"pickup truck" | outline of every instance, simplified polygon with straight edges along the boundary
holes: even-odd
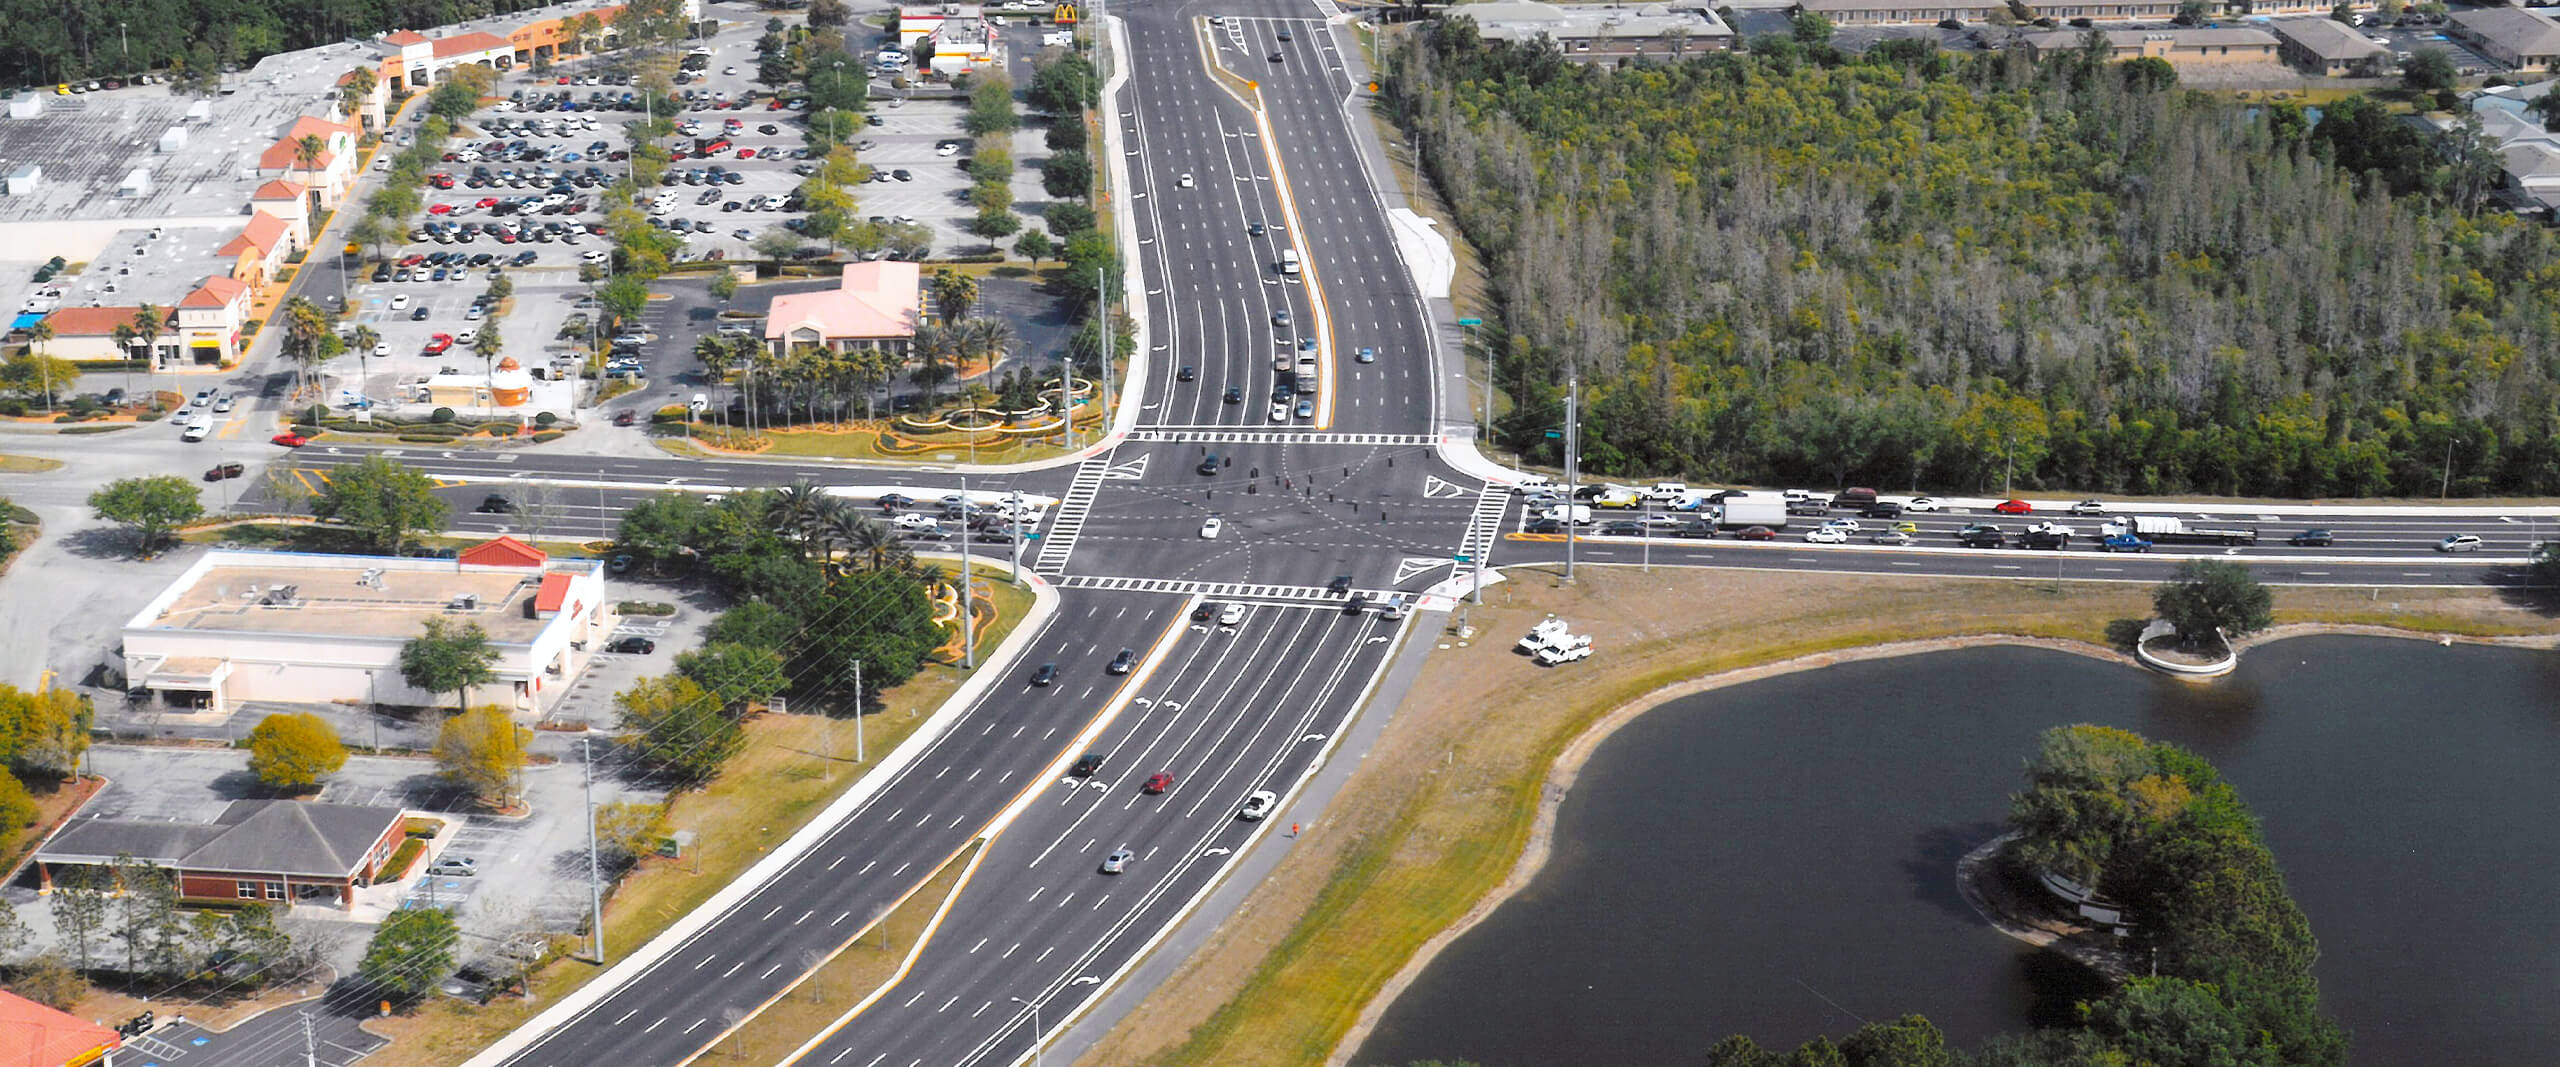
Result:
[[[2102,551],[2117,552],[2149,552],[2153,546],[2153,542],[2131,534],[2116,534],[2104,538],[2099,545]]]

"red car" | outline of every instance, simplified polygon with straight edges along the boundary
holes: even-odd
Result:
[[[423,254],[413,253],[404,257],[397,262],[399,267],[414,267],[424,262],[425,258]]]
[[[752,158],[756,155],[756,150],[752,148],[744,148],[737,151],[737,158],[743,159]]]
[[[474,207],[480,209],[488,209],[494,207],[498,202],[496,198],[492,197],[485,197],[475,202]]]
[[[291,448],[297,448],[308,444],[308,438],[289,431],[275,435],[271,439],[271,443]]]
[[[452,204],[439,203],[430,206],[426,212],[431,215],[449,215],[455,210]]]
[[[452,346],[454,338],[450,335],[436,332],[424,346],[424,353],[430,355],[442,354]]]
[[[744,124],[742,120],[735,118],[726,119],[724,125],[726,129],[733,133],[743,128]]]
[[[1994,506],[1992,510],[2000,514],[2013,515],[2023,515],[2032,513],[2034,509],[2030,504],[2022,500],[2010,499]]]
[[[455,180],[450,174],[437,174],[429,177],[429,184],[439,189],[450,189],[454,187]]]
[[[783,99],[777,97],[768,102],[767,110],[781,110],[786,106]]]
[[[1776,536],[1775,531],[1765,526],[1749,526],[1738,533],[1738,539],[1746,541],[1774,541]]]
[[[1163,794],[1171,787],[1174,781],[1174,776],[1168,772],[1159,772],[1148,778],[1143,787],[1143,791],[1148,794]]]
[[[725,139],[716,139],[702,147],[702,152],[705,156],[727,150],[732,147],[731,142]]]

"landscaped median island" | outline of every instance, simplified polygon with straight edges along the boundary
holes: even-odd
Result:
[[[1450,623],[1473,626],[1473,639],[1449,631],[1368,756],[1319,820],[1307,825],[1279,866],[1200,950],[1079,1062],[1094,1064],[1298,1065],[1323,1062],[1358,1047],[1359,1030],[1443,944],[1525,884],[1542,863],[1554,812],[1587,754],[1615,727],[1677,696],[1852,659],[1923,652],[1978,643],[2028,643],[2130,663],[2121,636],[2154,613],[2153,588],[2134,584],[2005,582],[1586,567],[1569,587],[1547,574],[1519,571]],[[2281,588],[2275,597],[2284,625],[2247,644],[2322,628],[2548,642],[2560,635],[2560,620],[2492,590]],[[1536,668],[1511,651],[1508,639],[1550,613],[1569,619],[1608,651],[1566,673]],[[1747,626],[1729,614],[1695,610],[1699,603],[1752,604]]]

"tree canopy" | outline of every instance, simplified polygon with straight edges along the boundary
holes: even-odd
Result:
[[[505,808],[514,806],[520,785],[520,773],[527,760],[526,746],[531,742],[531,731],[515,723],[507,709],[498,705],[483,705],[446,720],[432,749],[440,774],[492,807]]]
[[[134,532],[138,551],[148,553],[164,544],[176,527],[200,517],[204,512],[197,487],[186,479],[171,474],[120,479],[93,491],[87,500],[97,518],[122,524]]]
[[[359,964],[357,973],[370,984],[398,999],[411,999],[424,994],[455,968],[459,941],[457,925],[444,910],[429,908],[406,908],[392,912],[377,928]]]
[[[335,468],[325,490],[311,503],[314,516],[339,522],[368,534],[380,552],[395,553],[415,535],[442,529],[449,512],[448,505],[434,494],[434,481],[419,471],[382,456],[368,456],[357,464]]]
[[[2273,623],[2272,591],[2258,581],[2246,565],[2215,559],[2190,559],[2181,563],[2173,578],[2154,589],[2155,612],[2178,629],[2182,645],[2215,645],[2266,629]]]
[[[2456,493],[2560,493],[2560,238],[2534,221],[2480,207],[2497,169],[2478,145],[2436,144],[2372,99],[2348,96],[2314,122],[2292,103],[2240,105],[2074,51],[2038,62],[2016,50],[1950,56],[1922,46],[1814,58],[1721,54],[1623,68],[1570,62],[1549,46],[1486,43],[1459,18],[1416,34],[1384,62],[1389,102],[1466,238],[1483,258],[1493,305],[1474,341],[1514,404],[1492,427],[1501,443],[1552,463],[1566,377],[1578,374],[1585,402],[1584,469],[1734,482],[1996,487],[2010,465],[2018,484],[2130,493],[2201,492],[2299,497],[2433,494],[2450,444]]]
[[[428,692],[455,692],[457,711],[468,705],[468,689],[494,681],[493,666],[498,656],[485,630],[473,621],[456,625],[441,618],[426,619],[421,634],[403,644],[399,654],[399,668],[406,684]]]
[[[248,736],[249,768],[265,785],[282,790],[305,791],[315,788],[322,779],[342,768],[347,760],[347,749],[327,721],[310,712],[272,713],[258,723]]]

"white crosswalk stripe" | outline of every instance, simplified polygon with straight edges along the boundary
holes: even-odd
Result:
[[[1090,457],[1080,464],[1067,492],[1057,509],[1048,531],[1044,534],[1041,549],[1034,565],[1035,573],[1053,577],[1060,574],[1090,511],[1100,484],[1110,470],[1107,454]]]
[[[1113,591],[1132,591],[1178,595],[1198,595],[1213,599],[1244,599],[1342,602],[1351,594],[1336,594],[1321,586],[1193,581],[1132,577],[1079,575],[1057,579],[1059,587]],[[1399,591],[1378,589],[1353,589],[1352,593],[1365,594],[1373,600],[1382,599]]]
[[[1134,430],[1126,436],[1125,441],[1141,443],[1268,444],[1326,444],[1394,447],[1435,447],[1440,439],[1434,434],[1345,433],[1172,427]]]

